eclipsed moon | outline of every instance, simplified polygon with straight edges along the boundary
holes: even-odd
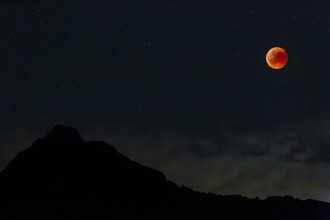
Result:
[[[271,48],[267,53],[266,57],[266,61],[269,66],[274,69],[281,69],[286,66],[286,65],[288,61],[288,55],[286,51],[283,48],[279,47],[273,47],[275,48]]]

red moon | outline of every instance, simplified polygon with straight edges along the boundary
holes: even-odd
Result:
[[[279,47],[275,47],[271,49],[270,49],[267,54],[266,57],[266,61],[269,66],[274,69],[281,69],[286,66],[286,65],[288,61],[288,55],[286,51],[283,48]]]

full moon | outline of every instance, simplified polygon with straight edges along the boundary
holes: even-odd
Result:
[[[283,48],[279,47],[273,47],[275,48],[271,48],[267,53],[266,57],[266,61],[269,66],[274,69],[281,69],[286,66],[286,65],[288,61],[288,55],[286,51]]]

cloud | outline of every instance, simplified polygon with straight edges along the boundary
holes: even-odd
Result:
[[[319,162],[330,163],[330,121],[309,121],[289,127],[287,127],[271,132],[261,132],[251,133],[244,135],[237,136],[233,135],[231,139],[233,146],[238,146],[233,151],[233,153],[248,155],[256,155],[262,156],[266,155],[286,161],[290,161],[308,163],[315,163]]]
[[[275,195],[290,195],[304,199],[311,198],[330,202],[330,161],[320,152],[327,151],[327,140],[330,135],[328,127],[330,123],[326,122],[318,123],[314,122],[271,132],[258,132],[243,134],[228,133],[218,138],[209,138],[183,132],[179,130],[164,130],[142,131],[133,127],[115,132],[91,135],[86,139],[101,139],[114,145],[118,151],[143,164],[160,170],[165,173],[167,177],[180,185],[184,185],[199,191],[212,192],[220,194],[241,194],[252,198],[257,197],[263,198]]]
[[[330,189],[330,166],[327,164],[309,164],[286,162],[263,156],[262,157],[248,156],[240,157],[227,155],[209,158],[201,158],[190,155],[188,156],[176,158],[163,164],[161,168],[167,173],[169,178],[177,182],[201,191],[209,191],[221,194],[241,194],[252,198],[257,196],[263,198],[274,195],[290,195],[301,198],[311,198],[325,200],[327,195],[321,193]]]

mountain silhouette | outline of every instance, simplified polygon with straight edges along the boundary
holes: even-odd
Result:
[[[330,204],[312,200],[303,201],[289,196],[281,197],[271,197],[265,200],[255,199],[249,199],[238,195],[226,196],[197,192],[183,186],[179,187],[174,183],[167,180],[163,173],[145,166],[133,161],[116,151],[114,147],[102,141],[95,141],[85,142],[74,128],[59,125],[54,127],[48,135],[35,141],[30,148],[18,154],[13,160],[0,174],[0,220],[15,219],[45,220],[52,219],[70,220],[79,219],[131,219],[160,220],[164,219],[201,220],[215,219],[236,220],[240,219],[263,220],[284,220],[289,219],[330,220]]]

